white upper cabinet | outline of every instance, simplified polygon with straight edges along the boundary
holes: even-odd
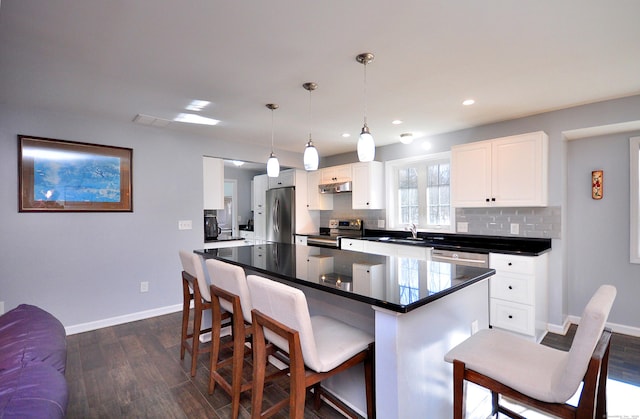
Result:
[[[321,169],[321,184],[327,184],[331,183],[344,182],[352,180],[352,164],[346,164],[344,165],[334,166]]]
[[[385,207],[384,196],[384,168],[383,163],[376,161],[361,163],[355,163],[351,165],[352,175],[352,209],[382,209]]]
[[[321,171],[313,171],[307,173],[307,208],[310,210],[329,210],[333,209],[333,195],[320,193],[318,187],[321,183],[322,175]]]
[[[295,178],[295,170],[291,169],[286,170],[279,171],[279,176],[274,178],[268,176],[268,189],[272,189],[276,188],[285,187],[295,186],[296,179]]]
[[[224,209],[224,163],[222,159],[203,156],[203,209]]]
[[[254,211],[261,210],[265,208],[265,194],[268,187],[268,177],[266,174],[254,176],[253,187],[253,193]]]
[[[547,206],[548,200],[548,137],[543,131],[453,146],[451,159],[452,205],[456,207],[483,207],[487,206],[516,207]]]

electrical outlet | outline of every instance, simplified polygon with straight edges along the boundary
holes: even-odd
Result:
[[[474,320],[471,324],[471,333],[472,335],[478,332],[479,325],[478,324],[478,320]]]
[[[149,291],[149,282],[147,281],[144,281],[140,282],[140,291],[141,293],[145,293]]]
[[[468,222],[457,222],[457,231],[461,233],[467,233],[468,231]]]
[[[378,228],[385,228],[385,220],[378,220]]]
[[[181,220],[179,221],[178,222],[178,229],[181,230],[191,230],[192,228],[192,220]]]
[[[515,235],[519,234],[519,224],[517,223],[511,223],[510,226],[510,233]]]

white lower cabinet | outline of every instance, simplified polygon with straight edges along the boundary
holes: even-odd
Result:
[[[259,268],[266,269],[267,262],[266,261],[267,256],[265,248],[265,245],[261,244],[262,245],[253,245],[253,265]]]
[[[547,254],[533,257],[490,253],[490,267],[496,270],[496,274],[490,278],[490,326],[526,335],[539,342],[547,332],[548,320],[548,275],[547,271],[548,259]]]

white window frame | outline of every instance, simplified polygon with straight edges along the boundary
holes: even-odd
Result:
[[[640,189],[640,137],[631,137],[629,141],[630,145],[630,263],[640,264]]]
[[[425,155],[415,156],[394,160],[390,160],[385,163],[386,191],[387,208],[386,213],[386,225],[388,229],[404,229],[406,226],[396,222],[397,218],[396,210],[397,206],[395,201],[397,197],[398,186],[396,173],[398,168],[417,162],[425,162],[426,165],[431,161],[446,160],[451,161],[451,152],[442,152]],[[451,222],[449,227],[444,226],[427,228],[419,228],[419,231],[448,232],[453,232],[453,226],[455,226],[455,208],[450,204],[450,218]]]

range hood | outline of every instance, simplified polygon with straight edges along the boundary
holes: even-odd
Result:
[[[347,181],[343,182],[333,183],[318,185],[319,193],[326,194],[344,193],[352,191],[352,181]]]

